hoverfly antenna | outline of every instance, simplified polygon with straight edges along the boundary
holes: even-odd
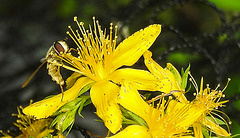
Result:
[[[62,40],[66,42],[68,39],[68,37],[64,37],[66,38]]]

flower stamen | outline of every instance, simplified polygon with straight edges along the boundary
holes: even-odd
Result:
[[[193,85],[196,91],[197,92],[193,94],[195,95],[198,95],[199,91],[198,90],[198,86],[195,80],[189,71],[188,73],[190,77],[189,80]]]
[[[75,21],[79,29],[79,30],[74,31],[71,26],[68,26],[69,30],[71,30],[66,32],[74,42],[77,46],[78,55],[78,59],[70,55],[62,55],[64,61],[68,64],[79,70],[79,72],[83,72],[83,74],[93,79],[94,80],[103,79],[107,77],[111,72],[111,70],[106,69],[109,65],[105,63],[111,63],[112,57],[111,55],[114,51],[116,47],[117,31],[117,26],[115,26],[115,32],[114,34],[113,27],[113,23],[110,24],[110,34],[106,36],[106,30],[103,32],[100,25],[98,20],[95,20],[95,17],[93,17],[93,30],[90,24],[89,26],[89,30],[85,30],[83,22],[78,22],[77,17],[74,17],[74,21]]]

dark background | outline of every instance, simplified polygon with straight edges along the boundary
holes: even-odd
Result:
[[[202,75],[205,83],[209,83],[211,88],[215,88],[217,84],[221,84],[221,90],[225,85],[229,76],[232,80],[225,92],[226,98],[230,100],[226,108],[220,108],[231,118],[232,124],[230,127],[233,134],[240,133],[240,102],[239,98],[240,94],[240,18],[239,14],[240,6],[239,1],[233,0],[229,0],[223,5],[203,0],[118,0],[114,1],[110,0],[58,0],[54,1],[46,0],[0,0],[0,130],[5,131],[9,129],[15,132],[16,128],[12,124],[17,119],[10,114],[17,112],[17,106],[21,105],[25,107],[29,104],[30,98],[34,101],[38,101],[51,94],[55,94],[59,93],[59,86],[55,84],[47,73],[46,65],[40,69],[38,73],[26,88],[22,89],[21,86],[27,78],[40,64],[40,59],[44,57],[50,46],[57,40],[61,40],[65,38],[68,25],[74,26],[73,17],[78,16],[79,21],[83,21],[86,26],[92,22],[92,17],[95,16],[100,22],[102,28],[109,28],[110,21],[119,26],[118,34],[119,40],[122,40],[136,31],[154,23],[163,24],[162,32],[154,44],[150,49],[153,53],[153,58],[164,67],[168,61],[173,64],[179,70],[187,67],[190,62],[191,66],[191,73],[198,83]],[[101,123],[94,123],[93,119],[98,118],[91,112],[95,110],[93,106],[88,106],[84,111],[85,119],[77,119],[76,126],[89,130],[100,135],[105,134],[104,127]],[[142,59],[133,67],[140,68],[144,68],[142,65],[143,60]],[[73,130],[74,135],[78,135],[79,131]]]

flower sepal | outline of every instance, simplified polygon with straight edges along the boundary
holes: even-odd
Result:
[[[83,117],[81,114],[83,107],[91,103],[89,95],[85,95],[78,98],[77,98],[61,107],[58,111],[53,114],[53,115],[57,115],[57,116],[52,122],[50,126],[51,129],[53,126],[61,133],[62,133],[68,128],[69,128],[69,132],[68,130],[69,133],[74,123],[75,117],[76,112],[78,111],[79,116]]]
[[[51,116],[57,116],[52,122],[50,126],[51,129],[53,126],[61,133],[62,133],[68,128],[69,128],[69,132],[68,130],[69,133],[74,123],[75,117],[76,112],[78,111],[79,116],[83,117],[81,114],[83,107],[91,103],[90,96],[91,95],[81,95],[86,92],[91,88],[92,84],[92,82],[81,89],[78,95],[78,98],[75,99],[68,103],[64,105]]]
[[[143,119],[137,115],[130,111],[122,107],[119,109],[121,109],[123,117],[123,120],[122,124],[127,125],[140,125],[145,127],[149,127],[148,126],[144,119]]]
[[[187,85],[188,78],[188,74],[190,70],[190,63],[189,65],[185,71],[184,70],[182,67],[181,74],[181,83],[180,88],[185,90]]]
[[[190,70],[190,63],[189,65],[185,71],[184,70],[182,67],[181,74],[181,76],[178,70],[170,63],[167,63],[167,65],[165,69],[166,71],[166,69],[170,71],[174,77],[175,77],[176,81],[182,90],[186,90],[185,89],[187,85],[188,78],[188,74]]]

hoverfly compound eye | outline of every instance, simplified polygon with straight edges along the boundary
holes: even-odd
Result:
[[[58,54],[62,53],[66,53],[69,49],[67,43],[65,41],[61,40],[60,41],[56,41],[54,44],[54,48],[55,50]]]

